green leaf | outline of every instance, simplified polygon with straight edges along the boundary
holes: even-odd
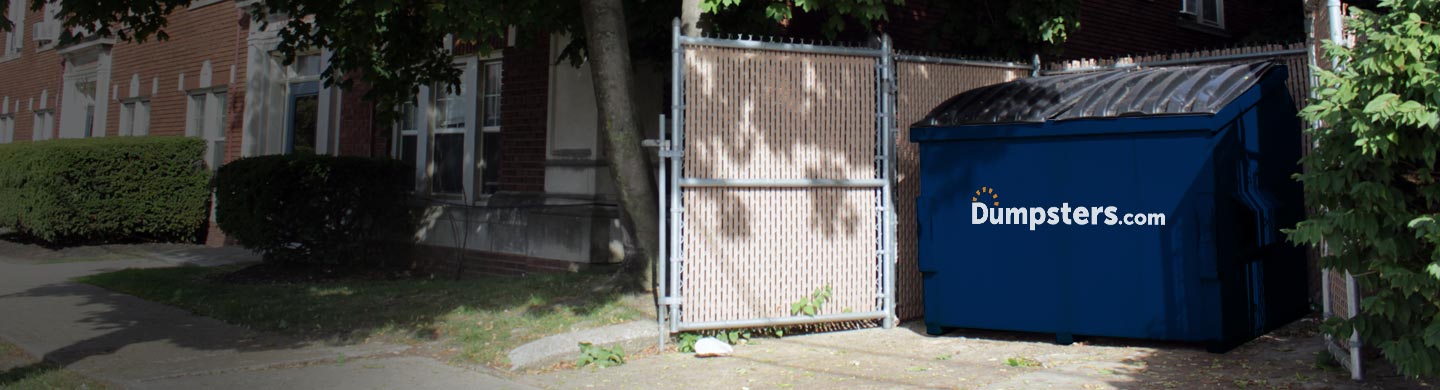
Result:
[[[1391,103],[1398,99],[1398,95],[1392,93],[1388,93],[1379,96],[1370,101],[1371,102],[1364,107],[1363,112],[1369,114],[1378,113],[1388,108]]]

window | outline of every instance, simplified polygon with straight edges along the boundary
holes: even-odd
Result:
[[[502,69],[501,61],[492,61],[484,64],[485,72],[481,114],[484,119],[482,143],[482,172],[480,176],[483,193],[493,193],[498,190],[500,143],[501,111]]]
[[[25,24],[24,25],[25,5],[29,2],[20,0],[13,0],[9,2],[9,9],[6,15],[13,27],[6,33],[3,57],[19,56],[23,47]]]
[[[5,115],[0,115],[0,144],[11,143],[14,141],[14,119],[13,115],[7,114]]]
[[[148,135],[150,104],[150,100],[133,99],[122,102],[121,107],[119,135],[124,136],[141,136]]]
[[[226,118],[226,91],[222,88],[212,88],[193,91],[189,94],[187,112],[186,136],[202,137],[207,144],[206,160],[212,169],[218,168],[224,161],[224,153]]]
[[[319,131],[319,114],[321,59],[319,55],[304,55],[296,57],[294,62],[288,67],[287,74],[288,84],[286,130],[286,153],[316,153]]]
[[[103,129],[97,129],[95,120],[96,102],[96,92],[97,82],[92,76],[75,82],[74,89],[78,94],[74,97],[78,98],[77,102],[83,113],[82,121],[81,134],[86,138],[94,136],[98,130],[103,132]]]
[[[1223,7],[1224,0],[1183,0],[1181,13],[1193,17],[1195,22],[1204,25],[1221,28],[1224,28]]]
[[[421,124],[415,103],[406,103],[400,107],[397,120],[394,127],[396,131],[396,140],[394,153],[395,157],[412,166],[418,166],[418,143]],[[415,177],[416,183],[420,177]]]
[[[62,25],[59,19],[60,7],[59,1],[48,1],[43,8],[43,18],[41,22],[37,22],[34,26],[33,39],[38,42],[36,51],[54,47],[58,43],[60,32]]]
[[[55,120],[54,111],[50,109],[43,109],[34,111],[34,123],[32,131],[32,140],[37,141],[48,140],[54,138],[54,130]]]
[[[502,82],[502,70],[500,61],[482,62],[471,58],[464,60],[465,69],[459,85],[453,87],[441,84],[422,90],[415,103],[409,103],[397,108],[399,116],[395,124],[393,156],[403,161],[417,165],[416,189],[442,194],[494,193],[498,188],[498,163],[501,122],[500,109]]]
[[[437,85],[431,89],[434,99],[432,103],[434,124],[432,134],[431,191],[435,193],[462,193],[463,187],[466,129],[466,86],[463,82],[457,86]]]

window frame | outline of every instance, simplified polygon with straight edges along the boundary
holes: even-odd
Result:
[[[56,137],[55,130],[55,110],[52,108],[39,109],[33,110],[32,137],[32,141],[41,141],[54,139]]]
[[[1180,12],[1193,18],[1192,22],[1202,26],[1211,27],[1221,29],[1225,29],[1225,21],[1224,0],[1182,0],[1182,8]],[[1213,2],[1215,9],[1215,15],[1208,15],[1205,11],[1207,2]],[[1213,21],[1207,19],[1207,16],[1214,16]]]
[[[149,134],[150,114],[151,100],[147,97],[129,98],[120,100],[121,108],[120,113],[119,136],[145,136]],[[187,111],[187,127],[189,119]]]
[[[11,0],[9,10],[6,11],[5,16],[11,23],[13,28],[5,34],[6,39],[4,43],[4,47],[0,49],[0,60],[8,60],[20,57],[23,53],[25,36],[25,31],[28,26],[25,22],[25,18],[27,10],[25,6],[29,2],[21,0]]]
[[[444,83],[438,83],[430,87],[429,108],[427,113],[428,149],[424,162],[427,167],[427,187],[430,194],[446,196],[463,196],[471,192],[464,180],[469,162],[466,157],[473,159],[474,154],[467,151],[465,145],[473,140],[471,132],[475,123],[467,107],[474,104],[475,86],[467,81],[472,78],[462,75],[460,84],[453,87],[459,90],[451,93],[452,86]],[[437,159],[440,155],[438,146],[441,135],[453,136],[460,135],[461,149],[458,165],[461,170],[459,176],[462,182],[458,192],[448,192],[436,187],[443,185],[438,180],[442,164]],[[455,115],[454,109],[460,109],[461,123],[445,123]],[[458,65],[464,74],[466,66],[462,60]]]
[[[206,145],[205,160],[212,170],[217,169],[223,163],[227,129],[228,91],[225,85],[205,88],[194,89],[186,91],[185,136],[203,139]]]
[[[0,114],[0,144],[8,144],[14,142],[14,114],[7,113],[5,114]]]
[[[403,114],[392,123],[392,144],[390,151],[393,158],[400,159],[404,157],[404,137],[415,136],[415,159],[416,167],[414,192],[434,195],[438,198],[458,198],[480,201],[496,191],[498,186],[489,186],[486,182],[495,180],[484,176],[485,168],[478,163],[498,159],[483,155],[485,134],[497,138],[504,121],[494,117],[499,122],[483,127],[485,108],[487,72],[494,68],[503,81],[503,69],[502,57],[497,53],[488,57],[470,56],[459,58],[453,63],[463,71],[459,94],[448,96],[445,85],[423,86],[410,104],[418,113],[413,117],[404,116],[403,107],[395,109]],[[464,140],[461,175],[463,183],[459,192],[439,192],[434,186],[437,175],[437,135],[464,134]],[[464,124],[441,127],[442,121],[441,114],[448,114],[449,109],[465,110]],[[500,90],[488,95],[492,99],[503,99],[503,82]],[[451,99],[462,99],[458,104],[451,104]],[[408,118],[413,118],[414,123],[406,123]],[[441,104],[450,104],[445,109]]]

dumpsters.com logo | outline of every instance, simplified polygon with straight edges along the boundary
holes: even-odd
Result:
[[[1040,225],[1098,225],[1165,226],[1167,216],[1163,213],[1120,213],[1117,206],[1071,206],[1067,201],[1058,206],[1046,207],[1000,207],[1000,195],[992,188],[982,187],[972,196],[971,217],[972,225],[988,224],[993,225],[1027,225],[1032,232]]]

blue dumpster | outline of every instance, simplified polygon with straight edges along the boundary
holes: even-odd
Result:
[[[922,273],[927,331],[938,335],[953,327],[1051,333],[1063,344],[1080,335],[1204,342],[1213,351],[1225,351],[1307,313],[1305,253],[1287,241],[1279,229],[1293,227],[1304,215],[1301,188],[1294,179],[1302,149],[1300,123],[1285,84],[1287,72],[1283,65],[1255,64],[1142,69],[1029,78],[968,91],[945,102],[912,127],[910,139],[919,145],[921,189],[917,204],[919,231],[919,269]]]

